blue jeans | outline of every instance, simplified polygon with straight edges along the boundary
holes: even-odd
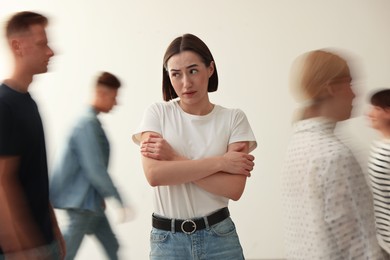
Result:
[[[239,241],[235,226],[230,217],[221,222],[202,230],[198,230],[192,234],[188,235],[181,232],[173,232],[152,228],[150,239],[151,250],[150,255],[150,260],[236,260],[240,260],[244,259],[243,251]]]
[[[110,260],[114,260],[118,259],[119,244],[114,233],[113,232],[106,216],[104,212],[96,213],[88,211],[74,210],[66,210],[69,217],[69,223],[66,229],[62,231],[66,246],[66,260],[74,259],[81,244],[84,235],[95,235],[102,245]]]

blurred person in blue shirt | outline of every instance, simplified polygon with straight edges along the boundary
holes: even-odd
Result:
[[[73,128],[64,148],[55,162],[50,184],[50,198],[55,209],[64,209],[68,217],[68,223],[63,231],[67,249],[66,259],[74,259],[85,235],[95,235],[102,245],[110,259],[118,259],[119,244],[105,213],[105,199],[112,198],[124,209],[124,203],[108,172],[110,146],[109,142],[98,118],[99,113],[108,113],[116,104],[116,98],[121,84],[117,77],[107,72],[103,72],[97,79],[93,100],[91,105],[79,119]]]

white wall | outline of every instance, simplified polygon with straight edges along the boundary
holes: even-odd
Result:
[[[138,149],[129,138],[140,122],[143,111],[150,103],[161,100],[161,81],[162,59],[166,47],[174,37],[189,32],[197,35],[207,43],[213,53],[219,71],[220,83],[218,92],[211,94],[211,101],[228,107],[239,107],[246,112],[260,145],[253,153],[256,157],[256,166],[240,201],[231,203],[231,212],[236,224],[247,258],[282,258],[284,254],[280,196],[280,177],[281,163],[289,137],[291,117],[295,104],[287,91],[288,73],[292,60],[298,55],[309,50],[326,47],[335,47],[353,54],[361,71],[356,82],[360,95],[355,102],[365,104],[368,91],[381,87],[390,87],[389,69],[390,65],[390,1],[386,0],[230,0],[196,1],[164,0],[115,0],[109,1],[97,0],[69,1],[47,0],[0,0],[0,18],[2,23],[11,12],[22,10],[33,10],[47,14],[51,19],[49,34],[51,45],[57,54],[52,60],[49,73],[38,76],[30,89],[38,102],[45,123],[49,161],[51,163],[68,127],[88,100],[93,80],[98,71],[106,70],[118,75],[125,85],[120,94],[120,105],[109,115],[102,116],[112,145],[111,173],[124,197],[136,207],[138,214],[133,222],[113,226],[123,247],[121,253],[124,259],[148,259],[150,216],[152,211],[151,190],[143,176]],[[373,135],[362,116],[366,107],[357,105],[355,112],[358,117],[349,121],[344,129],[352,132],[351,139],[364,162],[366,147]],[[86,239],[77,259],[104,259],[98,246],[92,240]],[[0,75],[3,79],[9,72],[9,62],[5,46],[0,47]],[[110,217],[114,220],[115,214],[109,210]]]

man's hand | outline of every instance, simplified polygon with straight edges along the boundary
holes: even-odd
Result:
[[[134,208],[134,207],[128,205],[119,208],[116,210],[117,216],[117,223],[120,224],[134,220],[136,216],[136,212]]]

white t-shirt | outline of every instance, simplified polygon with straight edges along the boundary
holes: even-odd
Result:
[[[352,153],[334,134],[335,123],[322,118],[313,118],[297,122],[294,126],[294,132],[288,148],[283,173],[283,204],[285,220],[286,250],[287,259],[305,259],[309,260],[318,259],[328,260],[335,259],[339,260],[354,259],[383,259],[382,251],[375,237],[375,227],[372,198],[368,185],[360,167]]]
[[[229,109],[216,105],[210,113],[204,116],[192,115],[184,112],[179,105],[177,100],[168,102],[152,104],[145,112],[144,117],[138,130],[133,136],[133,141],[137,144],[139,144],[142,133],[149,131],[158,133],[167,141],[176,152],[189,159],[193,160],[225,154],[230,143],[249,141],[249,150],[251,151],[255,149],[257,145],[255,138],[245,114],[240,109]],[[185,184],[154,187],[154,212],[159,215],[171,218],[185,219],[204,216],[218,209],[228,205],[228,198],[215,195],[204,190],[192,183]]]

